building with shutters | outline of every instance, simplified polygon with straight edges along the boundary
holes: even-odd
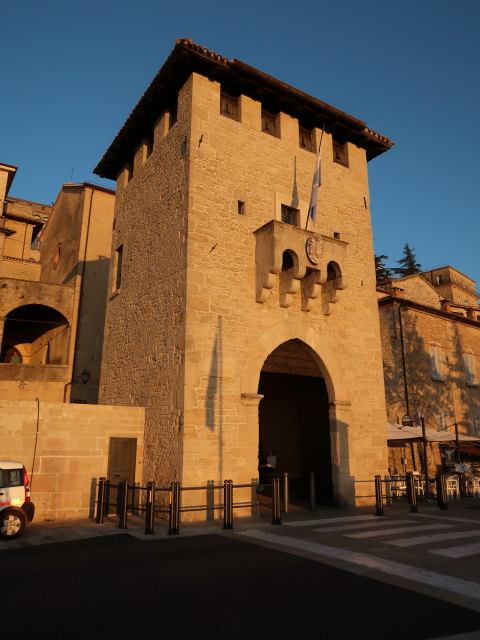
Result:
[[[444,448],[451,448],[455,439],[455,423],[460,435],[480,438],[480,308],[477,304],[474,281],[462,275],[464,289],[467,282],[471,293],[465,291],[466,304],[461,304],[447,298],[444,286],[463,286],[452,279],[454,274],[460,279],[460,272],[449,266],[437,270],[393,280],[390,285],[379,290],[379,307],[388,422],[401,424],[404,414],[413,415],[418,411],[422,411],[426,428],[452,437],[450,444],[430,443],[430,473],[438,472],[445,461]],[[398,460],[402,457],[410,470],[421,470],[421,444],[416,453],[407,448],[404,455],[391,464],[391,471],[400,473],[404,470]],[[462,444],[466,459],[474,458],[480,461],[472,445]]]

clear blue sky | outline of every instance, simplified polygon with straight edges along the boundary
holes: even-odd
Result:
[[[57,0],[6,2],[1,10],[2,40],[2,63],[0,73],[0,161],[20,167],[10,195],[45,203],[54,201],[62,183],[72,180],[115,185],[92,174],[94,167],[180,36],[187,37],[229,58],[237,58],[355,116],[396,143],[392,150],[369,163],[372,215],[376,252],[390,255],[390,265],[396,265],[406,241],[415,249],[417,259],[425,269],[448,262],[480,283],[479,246],[480,53],[480,2],[476,0],[401,0],[272,1],[231,3],[214,1],[89,0],[73,3]]]

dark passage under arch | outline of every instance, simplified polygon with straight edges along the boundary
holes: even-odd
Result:
[[[316,499],[319,504],[333,504],[331,448],[327,389],[319,367],[310,351],[309,347],[299,340],[291,340],[284,343],[274,350],[266,360],[261,372],[258,393],[264,396],[259,405],[259,456],[265,458],[269,449],[274,449],[277,458],[276,467],[279,472],[287,471],[291,476],[291,485],[296,492],[296,497],[301,499],[306,497],[308,489],[309,472],[314,471],[316,475]]]

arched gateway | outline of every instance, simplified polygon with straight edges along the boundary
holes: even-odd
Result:
[[[328,395],[324,377],[312,349],[299,339],[291,339],[278,346],[265,360],[260,375],[258,394],[264,397],[259,402],[259,459],[264,459],[272,448],[276,457],[276,468],[278,472],[288,471],[297,499],[305,495],[308,487],[310,470],[315,472],[317,502],[324,504],[333,504],[332,465]]]

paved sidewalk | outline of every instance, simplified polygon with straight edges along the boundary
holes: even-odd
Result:
[[[168,538],[168,520],[155,519],[155,534],[145,535],[144,515],[133,516],[129,514],[127,530],[118,529],[118,518],[112,515],[105,519],[104,524],[96,524],[94,518],[86,518],[75,520],[47,522],[34,522],[28,525],[20,538],[8,542],[0,540],[0,552],[15,549],[58,542],[77,540],[116,534],[127,533],[141,540]],[[448,511],[440,511],[435,501],[419,502],[418,509],[419,514],[443,515],[447,517],[466,517],[477,521],[480,527],[480,499],[470,499],[450,502]],[[315,511],[297,510],[282,515],[283,524],[294,521],[307,521],[375,514],[375,507],[369,507],[345,510],[319,506]],[[222,533],[223,519],[217,519],[201,522],[188,522],[180,524],[180,535],[191,536]],[[234,532],[255,529],[279,530],[283,527],[272,527],[271,518],[268,514],[261,517],[239,517],[234,519]],[[384,508],[385,516],[400,517],[409,514],[409,506],[405,503],[398,503]]]

